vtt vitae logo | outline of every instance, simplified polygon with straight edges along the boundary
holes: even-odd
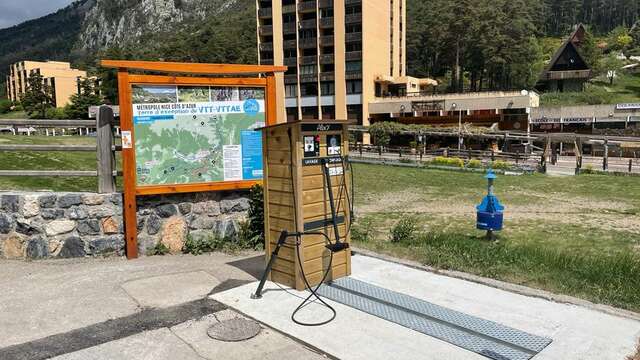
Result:
[[[244,102],[243,107],[244,112],[249,115],[255,115],[259,113],[260,111],[260,106],[257,100],[253,99],[249,99]]]

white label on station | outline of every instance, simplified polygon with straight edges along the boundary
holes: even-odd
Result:
[[[344,172],[343,167],[331,167],[330,166],[329,171],[330,176],[338,176],[343,175]]]
[[[122,131],[121,134],[122,144],[122,148],[125,149],[131,149],[133,148],[132,137],[132,132],[130,131]]]

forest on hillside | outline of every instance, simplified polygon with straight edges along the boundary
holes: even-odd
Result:
[[[411,74],[442,79],[451,91],[469,90],[473,91],[532,88],[546,63],[561,43],[560,38],[567,38],[576,24],[585,23],[589,31],[587,42],[582,55],[597,72],[606,70],[615,65],[609,58],[623,52],[627,54],[640,53],[640,29],[632,26],[638,21],[638,0],[460,0],[455,2],[448,0],[408,0],[408,18],[407,51],[408,67]]]
[[[609,54],[622,51],[626,54],[640,54],[640,29],[631,29],[639,17],[640,0],[407,0],[407,46],[408,72],[412,75],[438,78],[443,81],[450,91],[528,88],[533,86],[545,63],[576,24],[584,23],[590,31],[591,41],[585,55],[599,69]],[[170,33],[144,33],[95,53],[72,51],[80,35],[90,24],[83,23],[84,14],[94,2],[82,0],[57,13],[0,31],[0,75],[5,75],[9,63],[20,59],[49,60],[70,60],[77,66],[95,71],[108,78],[104,86],[112,82],[111,75],[100,70],[96,60],[101,57],[184,61],[253,63],[257,60],[255,21],[255,3],[241,0],[236,11],[227,16],[213,16],[196,24],[183,23]],[[112,8],[109,17],[116,20],[123,15],[124,9]],[[143,0],[127,0],[134,7]]]

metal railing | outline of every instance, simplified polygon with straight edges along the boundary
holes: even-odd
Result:
[[[116,191],[116,178],[119,174],[116,170],[116,152],[122,150],[121,145],[114,145],[114,128],[116,124],[113,111],[109,106],[100,106],[96,120],[52,120],[30,119],[0,119],[0,127],[5,126],[16,128],[20,127],[41,128],[63,128],[67,129],[78,128],[96,128],[96,145],[62,145],[0,144],[0,152],[46,152],[50,151],[73,152],[95,152],[97,156],[97,170],[0,170],[0,176],[21,177],[98,177],[98,193],[110,193]]]

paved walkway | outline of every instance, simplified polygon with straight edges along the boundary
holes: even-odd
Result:
[[[634,351],[636,342],[640,334],[640,321],[615,316],[575,305],[557,303],[539,298],[528,297],[467,281],[448,277],[365,256],[355,256],[352,261],[353,277],[372,284],[419,298],[435,304],[537,335],[553,339],[552,343],[533,359],[537,360],[568,359],[585,360],[621,360]],[[290,320],[291,313],[301,301],[303,294],[290,290],[286,292],[270,283],[262,300],[253,300],[248,297],[255,288],[255,283],[212,295],[212,299],[219,301],[238,311],[311,345],[330,355],[343,359],[389,359],[391,354],[397,359],[456,359],[465,360],[486,358],[433,338],[337,303],[330,302],[336,309],[338,315],[334,322],[319,328],[308,328],[295,325]],[[321,321],[331,314],[317,303],[306,307],[299,317],[306,321]]]
[[[52,260],[36,262],[0,261],[0,359],[44,359],[53,357],[57,359],[249,359],[276,358],[276,354],[286,353],[295,358],[321,358],[323,357],[281,334],[265,328],[257,337],[246,342],[226,343],[210,339],[206,333],[207,328],[218,321],[239,315],[221,304],[205,298],[210,294],[254,281],[264,266],[263,255],[256,253],[247,253],[241,256],[213,255],[150,257],[132,261],[116,258],[102,259]]]
[[[118,359],[324,359],[327,355],[343,359],[485,359],[460,348],[338,304],[338,318],[332,324],[315,328],[300,327],[291,323],[290,314],[301,300],[295,292],[285,292],[271,283],[262,301],[248,298],[255,289],[256,279],[264,267],[263,256],[257,253],[247,253],[240,256],[223,255],[151,257],[132,261],[121,259],[90,259],[34,262],[0,261],[0,360],[55,358],[59,360]],[[640,322],[573,305],[562,304],[516,294],[479,284],[435,274],[364,256],[354,256],[353,261],[354,277],[387,288],[421,298],[434,303],[538,335],[553,338],[553,343],[534,359],[623,359],[632,352],[640,331]],[[218,322],[243,315],[263,322],[262,332],[251,340],[235,343],[219,342],[208,337],[206,330]],[[328,315],[324,309],[312,305],[305,308],[301,320],[314,321]]]

